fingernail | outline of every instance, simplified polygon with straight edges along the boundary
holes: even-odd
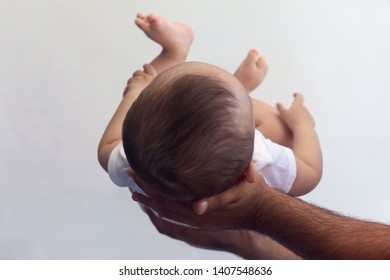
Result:
[[[208,205],[207,201],[203,201],[198,204],[198,208],[196,209],[195,210],[198,215],[204,214],[208,207]]]

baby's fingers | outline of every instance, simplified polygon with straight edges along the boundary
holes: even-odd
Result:
[[[157,73],[153,66],[150,64],[146,64],[143,66],[145,73],[152,75],[153,77],[157,75]]]
[[[304,102],[304,98],[302,94],[298,93],[294,93],[294,97],[296,101],[297,100],[303,103]]]
[[[302,105],[304,102],[304,98],[302,94],[298,93],[294,93],[294,95],[295,101],[294,99],[292,106],[290,107],[293,107],[299,104],[300,105]]]
[[[277,109],[282,117],[283,117],[288,110],[283,104],[279,103],[276,104]]]
[[[138,70],[133,73],[133,77],[139,76],[144,74],[144,71],[140,70]],[[129,81],[131,80],[130,78]]]

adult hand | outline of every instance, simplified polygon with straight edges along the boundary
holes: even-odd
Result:
[[[160,233],[172,238],[180,240],[194,247],[205,249],[213,250],[226,251],[240,255],[239,251],[240,251],[241,244],[249,245],[253,240],[253,236],[258,235],[254,232],[245,230],[222,230],[210,231],[187,227],[175,224],[164,220],[158,217],[152,211],[147,210],[150,219],[153,224]]]
[[[299,257],[269,237],[250,230],[219,230],[211,231],[192,228],[179,225],[166,221],[158,217],[149,210],[147,212],[151,221],[157,230],[162,234],[167,236],[184,242],[194,247],[203,249],[229,252],[246,259],[301,259]]]
[[[256,175],[256,179],[253,184],[244,179],[228,190],[218,195],[197,201],[193,205],[190,203],[176,201],[165,198],[152,191],[148,187],[138,176],[134,175],[134,179],[138,186],[140,186],[149,197],[136,193],[133,194],[133,199],[158,212],[160,216],[200,228],[205,229],[250,229],[251,223],[249,216],[255,211],[256,201],[255,196],[261,196],[262,190],[268,189],[263,179],[260,175]]]

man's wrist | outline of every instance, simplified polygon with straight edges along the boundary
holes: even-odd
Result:
[[[273,203],[276,191],[269,187],[261,176],[258,176],[256,185],[254,187],[258,188],[257,191],[252,194],[250,201],[248,201],[248,211],[244,220],[244,228],[246,229],[253,230],[258,232],[262,232],[263,225]]]

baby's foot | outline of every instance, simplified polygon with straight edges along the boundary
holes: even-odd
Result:
[[[268,70],[268,65],[264,58],[259,55],[257,50],[251,49],[247,56],[236,71],[234,75],[242,84],[248,93],[255,89],[256,87],[260,85],[264,78]]]
[[[186,58],[193,40],[193,33],[191,29],[187,26],[181,23],[172,23],[160,16],[153,14],[146,16],[138,12],[135,22],[138,27],[145,32],[145,33],[149,38],[162,46],[163,50],[163,54],[171,57],[177,59],[184,61]]]

